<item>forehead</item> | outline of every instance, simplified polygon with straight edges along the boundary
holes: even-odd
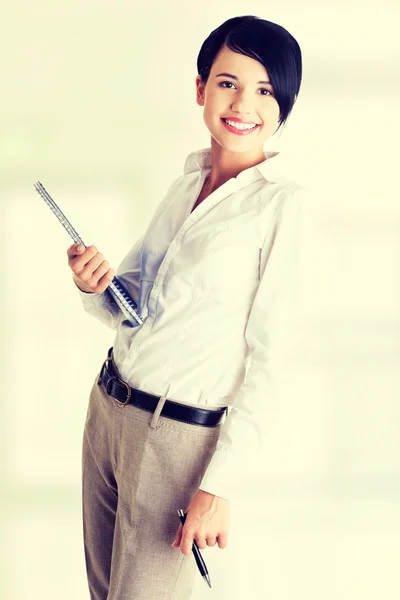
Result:
[[[223,46],[215,58],[210,73],[215,76],[217,73],[224,72],[228,72],[236,76],[240,79],[268,79],[268,73],[264,66],[258,61],[250,57],[231,50],[226,46]]]

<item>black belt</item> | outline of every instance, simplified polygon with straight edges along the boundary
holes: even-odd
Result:
[[[112,349],[110,347],[107,358],[103,364],[99,375],[98,384],[102,383],[107,394],[116,399],[121,406],[131,404],[141,409],[154,413],[158,404],[160,397],[130,387],[127,383],[120,379],[118,372],[112,357]],[[227,411],[227,407],[222,407],[215,410],[210,410],[187,405],[170,400],[166,400],[162,409],[160,415],[168,418],[193,424],[209,427],[214,427],[220,424],[224,415]]]

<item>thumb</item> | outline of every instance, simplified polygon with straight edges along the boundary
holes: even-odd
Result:
[[[177,548],[180,546],[180,542],[181,542],[183,526],[182,523],[181,523],[178,528],[175,539],[172,545],[172,547]]]
[[[67,253],[68,258],[72,258],[82,253],[84,253],[83,252],[85,248],[82,244],[73,244],[68,248]]]

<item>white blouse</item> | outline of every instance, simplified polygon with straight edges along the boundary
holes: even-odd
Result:
[[[141,326],[132,328],[108,293],[90,294],[79,291],[85,310],[117,331],[113,345],[115,362],[122,378],[132,387],[179,402],[211,409],[228,405],[229,412],[222,426],[216,449],[199,488],[228,499],[242,471],[260,449],[268,421],[269,406],[274,402],[270,365],[272,353],[272,329],[285,326],[296,299],[297,263],[302,227],[303,208],[308,197],[303,187],[285,177],[281,153],[265,151],[266,161],[243,171],[235,178],[231,178],[206,198],[191,212],[206,177],[211,170],[211,149],[207,148],[188,155],[183,174],[174,181],[158,206],[145,233],[138,239],[117,270],[117,275],[138,304],[138,312],[145,321]]]

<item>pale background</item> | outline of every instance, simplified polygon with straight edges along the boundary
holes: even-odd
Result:
[[[214,589],[208,591],[199,575],[194,598],[297,600],[394,600],[399,598],[400,514],[399,368],[400,292],[398,272],[400,213],[394,175],[399,159],[399,5],[396,1],[366,2],[255,1],[151,2],[71,0],[67,3],[19,0],[1,5],[0,184],[2,223],[2,394],[0,428],[2,480],[0,597],[9,600],[88,600],[81,529],[80,480],[81,442],[89,390],[115,334],[83,311],[67,266],[66,251],[71,241],[32,186],[39,178],[65,211],[87,244],[95,243],[115,267],[144,230],[169,184],[181,173],[187,153],[209,145],[209,136],[195,100],[196,57],[204,38],[226,18],[251,13],[283,25],[297,38],[303,51],[304,75],[301,93],[283,136],[267,145],[285,151],[293,179],[320,185],[319,205],[304,250],[302,294],[299,299],[300,317],[285,348],[280,381],[271,404],[270,432],[263,460],[266,476],[255,482],[250,470],[248,480],[254,490],[247,503],[236,505],[228,548],[205,550]]]

